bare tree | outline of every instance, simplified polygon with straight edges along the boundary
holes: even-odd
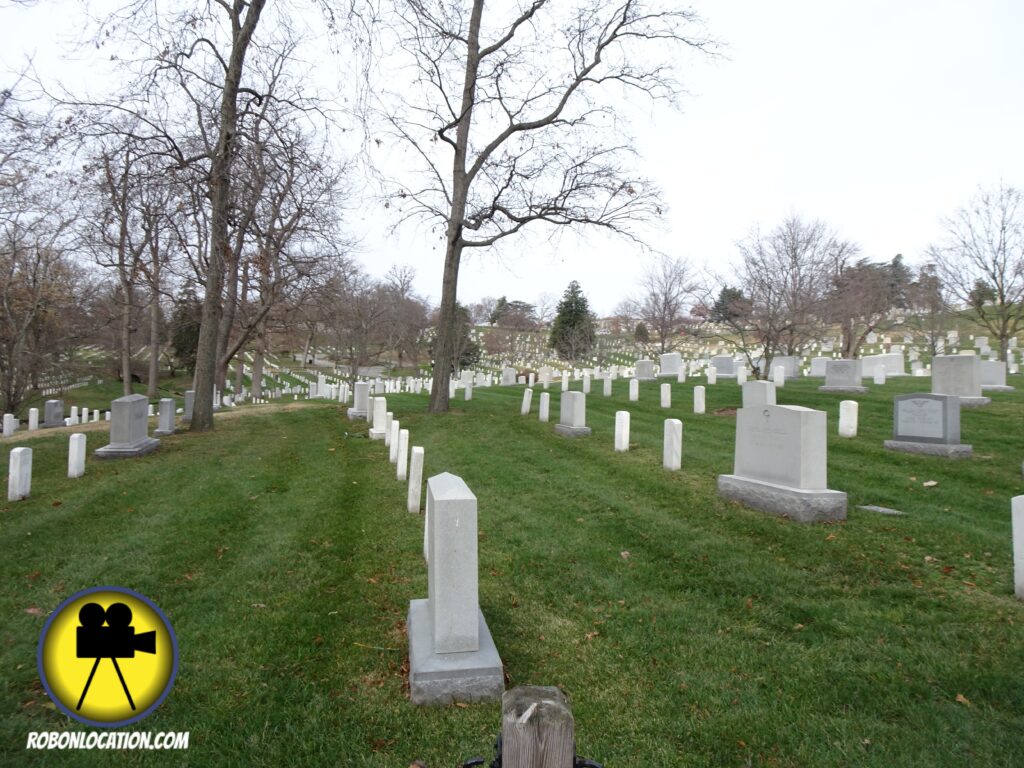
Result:
[[[622,93],[637,92],[653,98],[671,99],[680,91],[669,62],[678,60],[679,48],[708,52],[712,43],[698,33],[698,17],[689,9],[655,7],[641,0],[595,0],[564,9],[549,0],[534,0],[484,18],[485,0],[395,2],[397,47],[412,60],[417,71],[417,99],[406,107],[407,94],[383,94],[382,110],[393,135],[410,146],[423,167],[423,183],[402,185],[393,197],[405,207],[404,216],[432,221],[444,230],[445,255],[430,411],[448,411],[450,368],[457,328],[456,303],[459,269],[465,249],[492,247],[529,226],[591,225],[636,238],[633,226],[661,214],[656,187],[630,171],[634,145],[622,134]]]
[[[971,201],[942,223],[944,232],[942,240],[928,248],[928,255],[935,265],[937,275],[956,301],[965,309],[964,314],[985,328],[998,342],[1000,359],[1006,360],[1009,340],[1024,327],[1024,193],[1003,183],[992,189],[980,189]]]
[[[864,258],[850,264],[841,256],[833,266],[832,283],[821,312],[822,318],[839,326],[841,337],[841,353],[844,358],[856,358],[869,333],[889,327],[897,298],[894,294],[891,265],[872,263]],[[856,253],[855,249],[848,249],[851,254]]]
[[[841,239],[821,221],[808,222],[792,215],[766,235],[755,228],[738,246],[742,260],[738,272],[739,292],[732,295],[716,316],[719,325],[741,350],[754,374],[761,377],[767,376],[771,360],[778,354],[797,354],[817,333],[825,307],[824,302],[836,265],[856,253],[857,246]],[[730,281],[722,279],[721,283],[726,286]]]
[[[645,351],[665,353],[677,348],[682,339],[682,330],[687,324],[687,307],[698,287],[686,262],[682,259],[661,255],[645,272],[641,280],[642,294],[621,303],[615,314],[628,318],[635,329],[641,323],[648,332],[654,334],[654,338],[645,343]]]

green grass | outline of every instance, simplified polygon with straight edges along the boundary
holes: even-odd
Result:
[[[860,435],[853,441],[835,437],[839,397],[816,392],[816,379],[786,385],[778,400],[829,412],[829,487],[849,493],[850,520],[838,525],[799,525],[718,499],[714,478],[731,470],[735,419],[740,389],[727,381],[707,389],[708,415],[692,415],[692,383],[673,385],[675,408],[658,408],[657,383],[642,384],[640,403],[627,403],[625,380],[605,400],[598,382],[587,404],[591,438],[565,440],[535,418],[518,416],[522,387],[480,389],[442,418],[424,414],[425,397],[389,396],[389,406],[426,452],[426,476],[448,471],[462,476],[479,499],[480,602],[503,659],[509,684],[559,685],[569,694],[576,720],[579,753],[613,766],[1018,766],[1024,763],[1024,605],[1012,596],[1009,498],[1024,492],[1024,382],[1013,376],[1018,392],[997,395],[989,408],[962,412],[962,433],[975,455],[965,462],[888,453],[881,446],[891,431],[891,396],[919,389],[921,380],[897,379],[859,399]],[[49,434],[24,443],[35,447],[33,498],[0,507],[0,605],[7,620],[0,632],[0,759],[11,765],[110,765],[113,757],[100,752],[28,753],[22,748],[29,730],[84,729],[51,707],[38,682],[34,650],[47,613],[78,589],[105,583],[134,588],[154,600],[172,620],[181,648],[181,671],[171,696],[138,729],[191,731],[188,753],[120,752],[117,765],[272,766],[402,766],[417,758],[436,768],[489,752],[501,722],[498,704],[418,709],[406,697],[404,620],[409,600],[426,596],[421,516],[409,515],[382,444],[367,440],[365,422],[348,422],[337,405],[312,405],[220,420],[215,435],[174,435],[148,458],[112,463],[89,461],[85,478],[65,480],[66,436]],[[684,421],[684,464],[677,474],[661,470],[662,421],[670,415]],[[614,411],[632,411],[631,452],[612,451]],[[860,511],[859,503],[894,507],[908,513],[898,519]],[[557,415],[559,394],[553,386],[551,413]],[[90,451],[103,443],[90,433]]]

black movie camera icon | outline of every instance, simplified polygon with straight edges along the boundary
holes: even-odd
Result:
[[[75,710],[80,710],[99,664],[101,658],[110,658],[132,710],[136,708],[118,663],[117,658],[134,658],[136,652],[151,654],[156,654],[156,632],[152,631],[137,634],[132,626],[132,612],[129,606],[123,603],[113,603],[106,610],[97,603],[88,603],[80,609],[76,640],[76,658],[94,658],[95,662]]]

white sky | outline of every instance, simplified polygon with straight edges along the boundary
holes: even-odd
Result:
[[[724,0],[696,3],[713,36],[727,44],[727,59],[700,63],[680,72],[691,95],[682,99],[682,112],[640,104],[632,124],[644,169],[664,189],[667,209],[663,230],[648,234],[653,247],[726,276],[738,241],[757,223],[767,230],[789,214],[825,220],[845,238],[861,244],[864,256],[883,261],[901,252],[912,265],[940,232],[939,220],[965,202],[980,185],[1024,184],[1024,3],[1019,0],[777,0]],[[537,237],[512,242],[499,257],[476,251],[463,261],[458,299],[467,304],[489,295],[534,302],[540,293],[560,294],[572,279],[579,280],[598,314],[608,314],[632,290],[651,256],[632,244],[595,235],[583,239],[569,234],[554,244]],[[31,9],[11,9],[0,0],[0,64],[12,68],[34,53],[38,70],[72,80],[83,73],[81,64],[61,62],[55,42],[81,28],[72,3],[44,0]],[[395,263],[415,266],[418,292],[439,300],[443,254],[442,244],[411,224],[393,237],[386,234],[389,212],[369,201],[352,212],[351,229],[363,239],[362,261],[378,275]]]

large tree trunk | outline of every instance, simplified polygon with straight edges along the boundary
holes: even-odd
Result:
[[[452,369],[456,324],[457,279],[463,247],[462,230],[470,180],[467,175],[466,163],[479,60],[479,36],[484,0],[474,0],[467,41],[467,57],[462,99],[461,115],[456,134],[456,146],[453,161],[452,204],[447,227],[446,252],[438,326],[435,341],[432,391],[429,407],[430,413],[446,413],[449,408],[449,385]]]
[[[263,397],[262,382],[263,373],[264,355],[265,323],[261,323],[257,333],[257,338],[251,375],[251,395],[254,399]]]
[[[225,266],[230,246],[228,240],[228,213],[230,202],[232,150],[237,122],[237,98],[246,53],[266,0],[250,0],[243,22],[239,24],[240,8],[232,17],[233,44],[226,72],[219,117],[218,142],[212,159],[210,177],[211,213],[210,246],[201,326],[197,348],[195,401],[190,430],[195,431],[208,431],[213,429],[213,399],[217,362],[217,346],[220,324],[223,313],[222,292]]]

